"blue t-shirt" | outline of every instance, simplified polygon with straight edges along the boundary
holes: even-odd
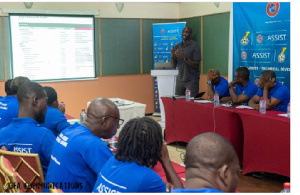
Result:
[[[41,124],[40,125],[40,126],[45,127],[53,132],[55,136],[56,136],[60,133],[66,128],[70,126],[62,112],[56,108],[50,107],[52,106],[47,106],[47,111],[45,117],[45,122]]]
[[[272,90],[268,93],[269,99],[274,98],[280,100],[280,103],[271,110],[273,110],[285,112],[287,111],[287,106],[290,101],[290,92],[288,88],[281,83],[277,81],[276,84]],[[263,95],[263,89],[259,88],[256,95],[260,97],[264,96]]]
[[[247,95],[250,99],[257,93],[258,88],[254,83],[249,80],[245,86],[240,85],[242,84],[238,84],[235,86],[235,90],[234,90],[237,96],[241,95],[242,94],[243,94]],[[240,103],[243,105],[248,105],[249,98],[247,101]]]
[[[18,116],[19,107],[18,103],[18,99],[15,97],[11,95],[10,96],[2,97],[0,100],[0,129],[6,126],[11,123],[13,118],[17,118]]]
[[[97,178],[97,175],[109,158],[113,156],[113,154],[102,140],[92,134],[90,130],[86,127],[77,123],[64,130],[57,136],[55,143],[54,143],[49,167],[45,182],[48,183],[54,183],[54,187],[60,188],[64,192],[92,192],[94,186]],[[43,190],[47,192],[47,189]]]
[[[175,189],[171,192],[174,193],[222,193],[224,192],[215,189],[209,188],[205,188],[201,189]]]
[[[224,77],[220,77],[221,79],[219,83],[215,85],[213,85],[214,92],[218,92],[218,93],[220,97],[221,99],[221,97],[225,97],[230,96],[229,90],[228,87],[228,82]]]
[[[113,157],[109,159],[98,175],[96,183],[94,187],[93,192],[102,193],[113,193],[122,192],[126,193],[131,192],[166,192],[166,188],[165,184],[162,180],[159,175],[150,168],[145,167],[138,164],[134,162],[129,163],[128,161],[123,162],[119,161]]]
[[[55,140],[55,136],[46,128],[37,126],[38,122],[31,118],[14,118],[10,124],[0,130],[0,148],[4,146],[10,151],[18,152],[23,153],[38,153],[41,163],[43,170],[45,176],[46,174],[49,163],[53,144]]]

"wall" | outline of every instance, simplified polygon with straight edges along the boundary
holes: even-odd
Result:
[[[125,75],[123,76],[108,76],[100,77],[94,80],[76,81],[52,82],[39,82],[43,86],[50,86],[56,89],[58,96],[58,101],[63,101],[66,105],[66,113],[79,119],[79,114],[82,108],[87,108],[87,102],[92,100],[97,97],[109,97],[107,98],[117,97],[141,103],[146,104],[146,113],[154,113],[154,103],[153,78],[149,75]],[[4,87],[4,82],[0,82],[0,96],[5,96]]]
[[[147,105],[146,109],[146,113],[154,113],[153,79],[149,74],[140,74],[136,75],[108,76],[101,76],[94,80],[40,83],[44,86],[51,86],[55,88],[58,93],[59,101],[65,101],[67,113],[79,119],[79,113],[81,108],[86,108],[86,102],[100,96],[107,97],[118,97],[143,103]],[[135,3],[124,2],[124,6],[123,10],[120,14],[115,7],[115,3],[105,2],[90,2],[86,3],[80,2],[73,3],[69,2],[65,3],[59,2],[34,2],[32,9],[74,10],[93,11],[100,11],[99,18],[129,18],[174,19],[186,18],[221,13],[231,11],[231,3],[221,2],[219,8],[216,8],[213,2],[166,3],[134,2]],[[0,8],[21,9],[26,9],[23,2],[0,2]],[[201,74],[200,79],[200,91],[206,91],[206,74]],[[4,94],[4,81],[0,81],[0,96]],[[7,15],[0,12],[0,15]],[[2,55],[0,59],[2,60]]]
[[[220,2],[219,7],[216,7],[214,3],[215,2],[190,2],[186,3],[181,2],[179,5],[179,18],[187,18],[192,17],[209,15],[227,12],[230,12],[232,7],[232,2]]]
[[[95,17],[108,18],[151,18],[176,19],[179,17],[178,13],[179,7],[179,3],[164,3],[156,2],[158,3],[144,2],[124,2],[124,6],[121,13],[118,12],[116,8],[115,2],[66,2],[68,3],[62,2],[34,2],[31,9],[44,10],[44,9],[49,10],[70,10],[93,11],[100,11],[100,15]],[[23,2],[0,2],[0,8],[21,9],[26,9]]]

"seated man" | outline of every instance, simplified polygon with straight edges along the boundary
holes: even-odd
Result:
[[[266,101],[266,109],[269,110],[275,110],[283,112],[287,112],[287,106],[290,101],[290,92],[287,87],[280,83],[280,82],[276,81],[276,76],[274,71],[270,70],[266,70],[261,73],[260,78],[259,84],[259,88],[255,96],[254,96],[250,99],[248,104],[252,107],[257,110],[259,110],[259,102],[262,96],[263,97],[264,97]]]
[[[235,74],[235,80],[231,81],[229,85],[228,85],[230,96],[221,98],[220,101],[227,102],[232,101],[232,103],[237,104],[248,105],[248,101],[255,95],[258,89],[258,88],[254,83],[249,80],[249,77],[250,73],[247,67],[240,67],[236,69]]]
[[[201,134],[193,138],[188,144],[186,148],[185,166],[186,172],[185,171],[186,178],[185,189],[176,189],[171,192],[178,193],[193,193],[208,193],[231,192],[235,192],[237,187],[239,170],[239,164],[237,155],[233,147],[230,142],[221,136],[214,133],[210,132]]]
[[[19,114],[18,118],[14,118],[10,124],[0,130],[0,147],[5,150],[24,153],[38,153],[40,159],[44,174],[46,174],[47,168],[49,164],[52,147],[55,140],[55,136],[46,128],[37,126],[38,123],[43,123],[45,118],[45,114],[47,109],[47,96],[42,86],[37,83],[33,82],[27,82],[20,86],[17,95],[19,103]]]
[[[221,77],[219,71],[215,69],[210,69],[207,74],[207,81],[208,79],[207,86],[207,99],[209,100],[213,100],[215,92],[218,92],[220,100],[223,97],[230,96],[228,88],[228,81],[223,77]]]
[[[92,192],[105,193],[112,193],[123,192],[127,193],[131,192],[166,192],[166,186],[158,174],[151,169],[160,161],[165,171],[168,181],[176,187],[182,187],[182,184],[173,167],[169,158],[167,147],[162,140],[162,132],[161,128],[156,121],[148,117],[138,118],[132,119],[125,124],[119,136],[118,143],[118,148],[115,157],[108,160],[98,175],[97,181]]]
[[[30,81],[27,77],[23,77],[19,76],[20,77],[17,77],[11,81],[10,88],[11,95],[9,95],[0,99],[0,130],[3,126],[4,127],[11,123],[13,118],[17,118],[18,117],[19,105],[17,97],[17,93],[19,88],[22,84]]]
[[[57,137],[52,149],[51,159],[47,175],[45,180],[46,184],[52,183],[55,187],[60,189],[64,192],[92,192],[94,186],[97,178],[97,175],[109,158],[113,156],[113,154],[104,142],[99,138],[109,139],[115,135],[122,119],[119,118],[119,111],[116,105],[110,100],[106,98],[95,98],[90,104],[88,108],[86,120],[81,124],[76,123],[62,131]]]
[[[48,99],[47,106],[47,110],[45,118],[45,122],[39,125],[45,127],[52,131],[55,136],[57,136],[60,132],[71,125],[67,122],[65,115],[64,117],[64,115],[58,108],[59,105],[57,99],[57,95],[56,90],[51,87],[46,87],[48,86],[44,87],[44,88],[47,93]]]
[[[5,83],[5,88],[6,96],[12,95],[11,91],[10,87],[11,88],[10,86],[13,79],[8,79]]]

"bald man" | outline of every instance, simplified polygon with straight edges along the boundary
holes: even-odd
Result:
[[[229,90],[228,87],[228,81],[223,77],[222,77],[217,69],[210,69],[207,74],[207,81],[208,79],[207,86],[207,99],[209,100],[213,100],[215,92],[217,92],[219,95],[220,100],[223,97],[230,96]]]
[[[238,179],[239,167],[238,158],[236,153],[230,142],[221,136],[217,134],[209,132],[209,133],[200,134],[192,139],[188,144],[186,150],[186,156],[185,160],[186,170],[186,178],[185,189],[176,189],[171,192],[177,193],[186,192],[207,193],[230,192],[235,192],[237,187]]]
[[[100,138],[108,139],[115,135],[119,126],[119,122],[123,119],[120,119],[119,111],[115,104],[110,100],[106,98],[96,98],[91,103],[88,108],[86,121],[82,125],[77,123],[66,129],[61,132],[56,139],[56,142],[54,143],[50,162],[46,179],[46,184],[53,183],[54,187],[58,188],[65,192],[92,192],[98,174],[108,159],[114,155]]]
[[[171,50],[171,64],[173,68],[178,67],[179,73],[176,80],[176,84],[175,95],[185,95],[186,88],[189,88],[191,92],[191,96],[194,97],[199,93],[199,83],[200,73],[199,66],[201,59],[201,52],[199,44],[191,39],[192,35],[192,28],[187,26],[182,30],[182,41],[174,46]]]

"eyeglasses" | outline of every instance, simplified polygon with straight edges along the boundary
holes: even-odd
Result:
[[[121,126],[124,122],[124,120],[119,118],[114,117],[109,115],[107,115],[103,117],[109,117],[113,118],[117,120],[119,125]]]

